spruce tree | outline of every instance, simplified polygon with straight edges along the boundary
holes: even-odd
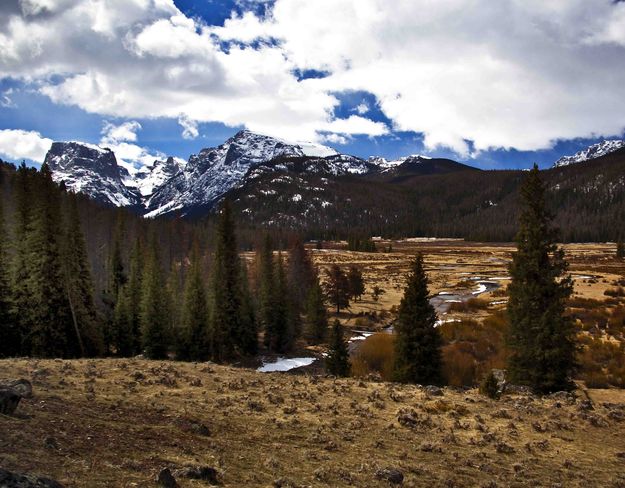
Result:
[[[350,298],[356,300],[360,300],[365,291],[364,279],[361,271],[355,266],[350,266],[347,276]]]
[[[142,293],[142,281],[144,265],[145,264],[144,249],[141,237],[136,237],[130,256],[128,283],[122,288],[122,292],[127,298],[127,302],[124,306],[127,310],[130,327],[129,332],[129,340],[132,345],[128,355],[135,355],[140,353],[142,345],[141,342],[141,328],[140,321]]]
[[[545,393],[572,388],[571,377],[574,371],[576,348],[574,323],[565,315],[566,303],[572,292],[572,279],[567,274],[568,264],[565,259],[563,249],[557,246],[557,233],[551,226],[552,217],[546,208],[544,186],[540,178],[538,167],[534,165],[520,189],[521,210],[519,231],[516,237],[517,249],[513,256],[510,268],[511,282],[508,288],[509,295],[508,312],[510,323],[508,342],[512,352],[508,367],[511,382],[529,386],[536,392]]]
[[[247,268],[245,261],[241,258],[241,316],[243,323],[239,330],[240,335],[237,339],[241,352],[245,355],[255,355],[258,351],[258,327],[255,312],[253,299],[250,290]]]
[[[307,298],[305,310],[305,328],[306,338],[311,342],[316,344],[322,342],[325,338],[328,326],[328,321],[323,292],[317,276],[314,282],[311,287]]]
[[[67,220],[65,236],[63,240],[63,258],[66,289],[73,323],[80,349],[82,355],[95,356],[103,353],[103,339],[101,330],[98,326],[98,320],[94,298],[94,286],[87,254],[86,245],[81,226],[78,210],[76,196],[72,194],[68,196]]]
[[[30,274],[29,249],[29,236],[31,229],[31,222],[33,214],[33,197],[32,186],[37,175],[35,170],[27,167],[24,162],[17,169],[13,182],[13,191],[15,202],[13,261],[11,268],[11,296],[12,314],[16,321],[17,333],[20,344],[17,353],[27,355],[31,352],[32,331],[30,326],[32,322],[31,295],[28,278]]]
[[[309,252],[307,251],[301,238],[297,237],[293,242],[289,250],[288,257],[288,270],[287,277],[289,284],[290,296],[299,313],[303,312],[310,289],[313,285],[316,275]]]
[[[441,384],[441,337],[436,325],[437,318],[436,311],[429,301],[428,279],[424,269],[423,256],[419,253],[415,258],[399,308],[397,320],[395,324],[395,358],[393,375],[395,381],[406,383],[427,384]]]
[[[64,277],[60,243],[62,231],[60,193],[53,181],[49,167],[44,163],[37,178],[37,197],[29,232],[27,238],[29,276],[26,283],[31,294],[29,321],[29,332],[32,354],[41,357],[75,357],[80,355],[79,341],[72,319]]]
[[[237,344],[237,340],[243,335],[241,328],[246,326],[246,322],[243,317],[241,278],[241,270],[235,231],[235,225],[230,204],[226,199],[220,209],[216,232],[216,239],[212,281],[212,301],[211,340],[212,358],[217,361],[232,360],[236,354],[242,354],[241,344]]]
[[[6,252],[6,246],[8,239],[8,235],[5,231],[4,221],[2,207],[2,203],[0,200],[0,357],[15,355],[19,354],[19,348],[20,344],[19,337],[19,332],[14,321],[13,315],[11,311],[11,301],[9,281],[9,270]]]
[[[350,375],[350,369],[349,354],[347,344],[343,336],[343,329],[338,319],[335,319],[332,328],[332,332],[329,345],[330,347],[325,362],[326,369],[329,374],[339,377],[345,377]]]
[[[154,239],[147,253],[144,274],[142,281],[142,292],[140,314],[140,320],[142,336],[142,343],[145,356],[151,359],[165,359],[167,355],[170,337],[168,328],[169,322],[165,282],[161,268],[158,252],[158,246],[156,240]]]
[[[201,261],[197,244],[195,244],[191,254],[190,264],[185,280],[182,316],[177,345],[177,358],[183,360],[202,361],[210,356],[208,322],[209,316],[206,291],[202,272]]]
[[[128,283],[119,289],[118,296],[116,300],[115,305],[111,338],[115,354],[121,357],[128,357],[137,353],[136,339],[133,320],[133,308]]]
[[[341,308],[347,308],[349,305],[350,292],[349,287],[349,282],[346,275],[338,265],[334,264],[327,272],[327,279],[324,286],[326,295],[329,302],[336,307],[336,314],[340,313]]]
[[[277,298],[275,265],[273,255],[273,248],[271,238],[268,234],[265,237],[262,247],[257,253],[257,266],[259,275],[258,280],[258,315],[260,324],[264,332],[264,343],[267,348],[271,350],[276,350],[278,329],[277,320]]]

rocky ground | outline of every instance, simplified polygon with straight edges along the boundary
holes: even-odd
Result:
[[[295,374],[270,374],[204,363],[159,362],[134,359],[73,360],[0,360],[0,379],[24,378],[32,382],[33,397],[22,399],[13,415],[0,415],[0,469],[51,478],[69,487],[111,487],[156,486],[159,473],[164,484],[175,479],[179,486],[207,486],[211,483],[234,487],[373,487],[394,485],[448,487],[476,486],[491,487],[557,486],[566,487],[625,487],[625,392],[621,390],[592,390],[541,398],[525,394],[507,395],[495,402],[472,391],[459,391]]]

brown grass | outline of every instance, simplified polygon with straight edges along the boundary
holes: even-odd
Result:
[[[125,487],[154,487],[156,474],[164,467],[177,468],[189,464],[216,467],[225,487],[389,487],[377,474],[387,468],[399,469],[404,475],[404,487],[535,486],[623,486],[622,458],[625,423],[619,420],[625,392],[612,390],[589,390],[590,398],[599,398],[591,412],[579,409],[580,401],[515,395],[492,401],[473,391],[459,393],[445,388],[443,397],[431,397],[420,387],[286,374],[262,374],[248,370],[207,364],[108,359],[66,361],[4,360],[0,362],[1,377],[24,377],[33,381],[35,397],[21,402],[16,417],[0,416],[0,465],[7,470],[44,474],[74,488]],[[207,486],[204,482],[177,477],[180,488]]]

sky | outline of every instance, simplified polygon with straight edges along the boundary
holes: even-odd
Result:
[[[52,141],[77,140],[112,148],[120,160],[137,167],[169,155],[185,159],[202,148],[218,145],[243,128],[293,141],[314,141],[360,157],[381,156],[391,159],[412,154],[451,158],[485,169],[526,168],[535,162],[544,167],[597,141],[625,137],[625,2],[608,0],[239,0],[1,0],[0,5],[0,159],[41,163]]]

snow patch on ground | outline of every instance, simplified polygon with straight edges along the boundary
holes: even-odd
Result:
[[[314,357],[301,357],[299,358],[279,358],[272,362],[266,363],[262,366],[257,369],[258,372],[283,372],[291,370],[297,368],[310,365],[318,359]]]

